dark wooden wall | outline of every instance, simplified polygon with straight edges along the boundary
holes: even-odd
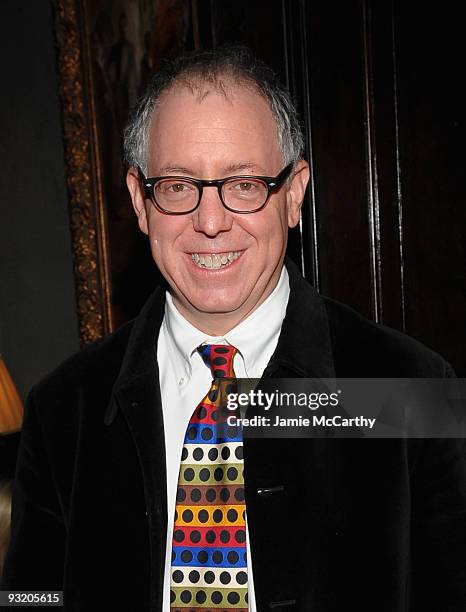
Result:
[[[464,177],[464,101],[461,84],[464,49],[460,12],[415,1],[367,0],[332,1],[328,0],[241,0],[231,3],[199,1],[201,42],[206,46],[242,40],[273,65],[287,83],[298,104],[306,136],[307,155],[312,167],[312,179],[300,229],[292,234],[289,252],[321,292],[348,304],[377,321],[407,332],[450,359],[459,374],[466,375],[465,322],[466,306],[465,253],[466,189]]]

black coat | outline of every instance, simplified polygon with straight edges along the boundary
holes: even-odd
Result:
[[[66,610],[160,611],[165,558],[167,510],[164,436],[157,362],[157,338],[164,311],[164,290],[155,291],[137,319],[65,362],[31,391],[25,417],[14,491],[12,538],[4,573],[3,589],[63,589]],[[258,612],[273,609],[300,612],[466,612],[466,472],[463,448],[456,440],[334,439],[244,440],[246,499]],[[290,276],[290,298],[278,345],[263,376],[277,377],[443,377],[451,374],[445,360],[408,337],[373,323],[343,305],[319,296],[292,264],[287,264]],[[277,491],[261,496],[256,489],[275,486]]]

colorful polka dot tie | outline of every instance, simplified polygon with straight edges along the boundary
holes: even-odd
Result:
[[[214,380],[208,393],[195,410],[189,422],[183,446],[177,494],[173,540],[170,594],[172,612],[208,612],[213,610],[248,612],[244,481],[243,474],[243,445],[241,428],[228,423],[228,416],[240,416],[227,408],[227,395],[237,390],[232,361],[237,351],[234,347],[223,345],[203,345],[197,349],[207,366],[211,369]]]

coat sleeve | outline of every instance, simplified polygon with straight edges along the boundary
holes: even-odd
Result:
[[[56,488],[54,484],[43,436],[33,389],[26,403],[12,496],[12,509],[10,542],[5,561],[2,583],[3,590],[62,590],[66,532]]]
[[[421,452],[411,475],[412,491],[412,530],[411,539],[412,561],[412,590],[413,598],[411,610],[415,612],[439,611],[446,612],[464,612],[466,608],[466,439],[430,439],[423,442]],[[445,378],[456,376],[450,366],[446,364]]]

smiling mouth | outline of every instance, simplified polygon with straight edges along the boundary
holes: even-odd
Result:
[[[228,266],[240,257],[242,253],[241,251],[234,251],[230,252],[211,254],[201,253],[191,253],[192,260],[199,268],[206,269],[213,269],[217,270]]]

